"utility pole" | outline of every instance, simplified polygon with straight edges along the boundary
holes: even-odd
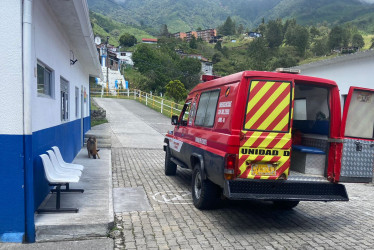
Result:
[[[109,89],[109,85],[108,70],[108,56],[109,58],[108,49],[108,44],[109,36],[107,36],[106,45],[106,66],[107,72],[106,76],[107,84],[107,96],[108,94]]]

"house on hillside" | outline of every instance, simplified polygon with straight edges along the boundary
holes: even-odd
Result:
[[[192,38],[193,35],[196,38],[200,38],[204,41],[209,42],[213,37],[217,36],[217,32],[216,29],[205,29],[207,30],[194,31],[190,31],[185,33],[183,32],[179,32],[172,34],[171,33],[171,37],[183,39],[186,39],[186,41],[190,41]]]
[[[209,42],[212,38],[213,37],[217,36],[217,32],[216,29],[207,29],[205,30],[197,31],[197,38],[201,38],[204,41]]]
[[[195,31],[188,31],[190,32],[186,32],[186,40],[189,41],[191,40],[193,36],[196,38],[198,38],[197,32]]]
[[[222,42],[223,40],[223,36],[219,35],[220,36],[212,36],[210,40],[209,39],[209,43],[213,43]]]
[[[142,43],[155,44],[157,44],[158,39],[146,38],[142,38]]]
[[[253,38],[257,38],[262,37],[262,34],[257,32],[249,32],[248,35],[248,37]]]
[[[187,34],[184,32],[178,32],[170,35],[172,36],[170,37],[178,38],[182,39],[182,40],[186,38]]]
[[[107,63],[108,65],[108,67],[112,70],[119,70],[120,68],[120,61],[118,57],[118,53],[119,53],[118,49],[112,45],[108,44],[108,51],[106,48],[106,44],[98,44],[100,45],[96,45],[99,57],[99,61],[101,62],[101,66],[105,68]]]
[[[207,75],[213,75],[213,63],[211,62],[206,58],[199,54],[187,54],[183,52],[184,51],[179,49],[175,51],[178,54],[183,58],[184,57],[194,58],[199,60],[201,63],[201,70],[202,74]]]
[[[50,190],[39,155],[43,154],[53,146],[58,146],[65,160],[71,162],[83,146],[84,134],[90,127],[89,76],[100,77],[100,64],[94,42],[86,0],[2,0],[0,11],[1,40],[6,41],[2,46],[2,51],[0,73],[2,90],[0,94],[0,198],[0,242],[35,242],[34,213],[46,197]]]

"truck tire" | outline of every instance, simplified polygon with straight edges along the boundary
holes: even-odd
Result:
[[[176,175],[177,165],[173,162],[171,160],[171,155],[169,146],[167,144],[166,148],[165,159],[165,175],[170,176]]]
[[[299,201],[273,201],[273,205],[278,209],[284,210],[288,210],[292,209],[298,205],[299,203]]]
[[[202,178],[202,171],[199,164],[196,164],[194,170],[193,169],[192,182],[192,193],[193,203],[195,207],[202,210],[206,209],[210,209],[214,208],[217,202],[219,195],[219,187],[208,179],[204,180]]]

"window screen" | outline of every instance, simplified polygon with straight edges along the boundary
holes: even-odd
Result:
[[[361,91],[355,90],[352,95],[348,112],[346,123],[345,136],[352,137],[372,139],[373,137],[374,114],[373,109],[374,111],[374,93],[366,91]]]
[[[213,126],[216,110],[219,94],[219,90],[217,90],[213,91],[205,92],[201,94],[199,103],[196,116],[195,125],[209,127]]]
[[[294,120],[307,120],[307,112],[306,99],[295,99],[294,104]]]
[[[77,119],[79,115],[79,88],[77,87],[75,87],[75,115]]]
[[[37,91],[39,94],[43,94],[48,96],[52,96],[52,90],[51,92],[52,82],[52,71],[48,69],[42,65],[38,63],[37,66]]]
[[[61,121],[68,121],[69,119],[69,82],[65,80],[62,78],[60,78],[60,83],[61,101]]]

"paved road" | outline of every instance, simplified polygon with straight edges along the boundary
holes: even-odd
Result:
[[[116,100],[105,100],[104,105],[111,103],[110,107],[116,107],[116,111],[109,110],[109,122],[116,121],[111,115],[128,117],[127,123],[136,123],[136,129],[118,132],[118,137],[123,146],[112,149],[113,172],[113,186],[117,188],[124,187],[128,188],[143,187],[151,207],[148,211],[135,210],[130,212],[116,213],[117,226],[123,230],[120,236],[115,241],[115,248],[120,249],[232,249],[374,249],[374,186],[370,184],[348,184],[347,188],[351,200],[347,202],[324,203],[320,202],[302,202],[292,211],[283,211],[275,210],[270,204],[263,202],[242,202],[224,201],[218,209],[209,211],[198,211],[191,203],[190,187],[191,173],[187,170],[178,169],[176,176],[168,177],[163,174],[164,154],[161,148],[156,146],[163,143],[153,141],[163,139],[160,133],[169,129],[169,119],[133,101],[120,100],[115,106]],[[138,131],[146,131],[149,136],[143,137],[138,136]],[[136,147],[129,146],[128,141],[135,141]],[[141,146],[136,141],[141,139]],[[118,129],[113,125],[113,130]]]
[[[172,129],[169,119],[137,102],[132,100],[115,99],[107,98],[95,98],[95,100],[100,106],[106,110],[108,120],[113,133],[112,134],[112,147],[117,148],[117,147],[134,148],[147,148],[162,149],[163,143],[163,138],[169,129]]]

